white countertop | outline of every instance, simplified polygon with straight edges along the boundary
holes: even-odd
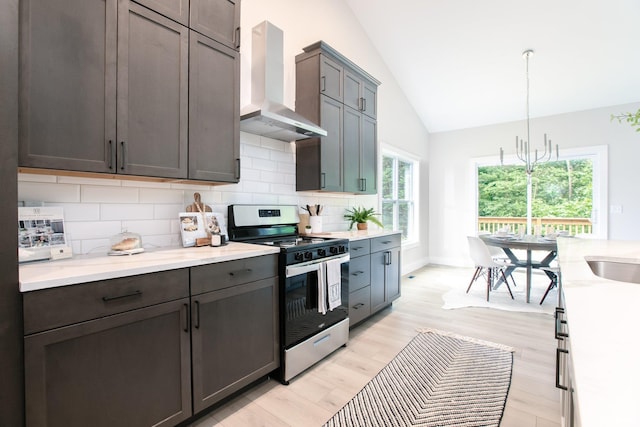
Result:
[[[596,276],[585,261],[584,256],[618,257],[640,260],[640,241],[615,241],[569,238],[558,238],[558,252],[569,327],[570,350],[573,364],[574,384],[577,401],[577,410],[582,427],[623,426],[640,426],[640,410],[637,405],[640,395],[640,345],[637,338],[637,329],[640,325],[640,285],[609,280]]]
[[[268,246],[231,242],[227,246],[215,247],[205,246],[201,247],[162,249],[144,252],[136,255],[118,256],[96,255],[83,255],[63,260],[37,262],[19,265],[20,291],[24,292],[88,282],[122,277],[221,262],[270,254],[279,253],[281,249]]]
[[[346,239],[353,241],[384,236],[388,235],[397,234],[401,231],[395,231],[380,229],[374,230],[361,230],[339,231],[317,233],[311,234],[311,236],[326,237]]]

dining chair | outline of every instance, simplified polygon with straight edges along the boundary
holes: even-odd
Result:
[[[489,301],[489,296],[493,283],[494,275],[499,274],[504,282],[512,299],[514,299],[513,295],[504,272],[505,264],[497,262],[493,259],[488,246],[478,237],[474,236],[467,236],[470,251],[470,255],[476,267],[476,269],[467,289],[465,293],[468,293],[472,285],[482,274],[486,274],[487,280],[487,289],[486,291],[487,301]]]
[[[549,292],[553,289],[558,287],[561,277],[560,270],[559,266],[549,266],[547,267],[539,267],[540,270],[545,271],[550,278],[550,282],[539,304],[542,305]]]

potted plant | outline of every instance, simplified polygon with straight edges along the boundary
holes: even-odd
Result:
[[[373,208],[355,207],[351,209],[347,209],[347,212],[344,216],[345,219],[350,221],[349,230],[351,230],[355,222],[358,230],[367,230],[367,222],[370,221],[382,228],[384,227],[380,220],[375,216],[380,214],[375,212]]]

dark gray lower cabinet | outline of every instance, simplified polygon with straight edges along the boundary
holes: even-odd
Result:
[[[400,279],[401,235],[398,233],[375,238],[357,240],[350,243],[350,251],[351,259],[349,267],[350,272],[349,281],[349,308],[350,326],[354,326],[379,311],[388,306],[401,294]]]
[[[206,293],[192,297],[193,317],[192,335],[193,349],[193,391],[194,409],[196,413],[220,400],[279,367],[277,316],[277,299],[278,282],[276,276],[246,284]]]
[[[188,298],[173,301],[30,335],[25,338],[25,352],[26,416],[27,426],[68,427],[109,427],[121,425],[134,426],[172,426],[191,416],[190,373],[190,349],[188,323]]]

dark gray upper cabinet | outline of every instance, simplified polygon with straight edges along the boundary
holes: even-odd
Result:
[[[225,37],[234,38],[239,21],[239,2],[191,0],[192,7],[199,8],[200,20],[221,31],[218,40],[208,39],[185,26],[189,2],[185,0],[140,0],[140,4],[127,0],[66,0],[44,1],[26,0],[20,3],[20,125],[19,166],[63,170],[226,182],[239,182],[239,60],[236,39],[231,44]]]
[[[24,0],[20,3],[20,61],[19,100],[20,117],[19,142],[19,166],[98,172],[110,172],[111,150],[116,144],[116,108],[117,0],[90,1],[78,0],[64,0],[48,1]]]
[[[310,120],[322,123],[322,127],[328,132],[326,137],[301,140],[296,142],[296,172],[297,176],[296,187],[297,191],[314,190],[320,190],[338,192],[342,191],[343,185],[343,158],[342,154],[343,140],[343,118],[344,104],[321,94],[320,99],[320,113],[317,117],[306,115]]]
[[[189,0],[134,0],[137,2],[165,16],[176,21],[185,26],[189,26]]]
[[[239,81],[239,53],[191,30],[190,49],[189,148],[189,179],[237,183],[240,178],[240,160],[239,149],[240,143],[239,116],[240,112],[239,101],[240,96]]]
[[[188,28],[134,3],[130,3],[128,10],[124,7],[119,8],[118,45],[117,128],[117,141],[112,153],[112,165],[115,161],[118,173],[160,177],[187,178],[189,51],[189,32]]]
[[[240,46],[240,0],[191,0],[190,11],[190,27],[196,31],[232,48],[238,50]]]
[[[328,132],[329,136],[296,141],[297,191],[316,190],[362,194],[375,194],[377,190],[377,125],[376,121],[377,87],[380,83],[322,41],[302,49],[304,53],[296,56],[296,111],[304,116],[317,123]]]

